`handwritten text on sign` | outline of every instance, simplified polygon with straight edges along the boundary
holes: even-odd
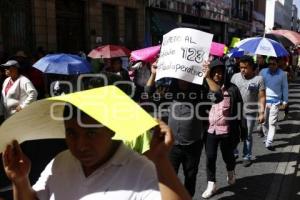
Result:
[[[202,84],[203,80],[203,76],[202,67],[204,60],[208,60],[209,52],[212,40],[213,35],[208,33],[193,29],[187,28],[178,28],[171,31],[163,36],[163,42],[161,47],[160,56],[157,65],[157,73],[156,80],[166,77],[170,77],[179,79],[183,80],[197,84]]]

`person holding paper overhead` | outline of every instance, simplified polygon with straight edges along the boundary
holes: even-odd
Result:
[[[207,77],[204,81],[203,85],[198,85],[178,79],[172,79],[172,83],[169,90],[169,96],[173,95],[169,107],[168,123],[174,134],[175,142],[170,152],[169,157],[177,174],[180,166],[182,164],[185,177],[184,185],[192,197],[195,192],[196,180],[201,153],[203,146],[203,138],[204,134],[207,129],[207,118],[207,113],[209,109],[207,96],[208,92],[208,83],[211,87],[210,90],[219,91],[220,87],[208,76],[206,74],[208,69],[209,61],[207,64],[203,66],[204,77]],[[155,62],[150,69],[152,73],[144,90],[149,93],[155,85],[155,79],[157,66]]]
[[[121,141],[111,140],[115,133],[105,126],[99,126],[98,122],[83,112],[76,109],[74,106],[66,105],[64,110],[65,124],[65,134],[66,140],[69,150],[63,152],[59,154],[48,164],[35,185],[31,187],[28,177],[30,169],[30,161],[22,151],[17,141],[14,141],[7,146],[3,154],[3,165],[8,178],[12,181],[14,198],[15,200],[22,199],[96,199],[136,199],[145,200],[150,199],[157,200],[162,199],[187,200],[191,199],[177,177],[168,160],[167,155],[173,143],[172,131],[161,121],[156,128],[151,143],[151,147],[149,151],[145,153],[146,157],[140,156],[127,148],[124,145]],[[79,123],[77,116],[78,111],[82,123]],[[94,126],[87,128],[81,124]]]
[[[238,114],[240,109],[242,108],[242,98],[238,88],[233,84],[230,83],[230,79],[234,72],[229,67],[225,67],[224,63],[216,59],[210,63],[210,73],[206,74],[213,79],[221,88],[221,93],[210,93],[211,100],[213,104],[211,107],[209,114],[209,125],[205,143],[207,160],[206,161],[207,180],[208,184],[206,189],[202,194],[202,198],[209,198],[217,192],[216,179],[216,164],[218,147],[220,144],[220,147],[223,159],[226,165],[227,173],[227,181],[229,185],[233,185],[235,182],[235,160],[233,150],[240,141],[242,126],[242,114]]]

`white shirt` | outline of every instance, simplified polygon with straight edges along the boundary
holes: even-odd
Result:
[[[161,195],[158,186],[158,181],[155,167],[151,161],[127,148],[124,144],[121,144],[117,151],[111,159],[97,170],[87,177],[85,176],[80,163],[68,150],[59,154],[50,162],[42,173],[41,176],[33,188],[37,193],[39,199],[62,200],[117,200],[161,200]]]
[[[3,84],[2,91],[2,99],[5,111],[5,118],[9,117],[16,112],[16,107],[19,106],[22,108],[26,107],[28,105],[37,99],[37,92],[35,88],[29,79],[22,75],[19,76],[19,77],[13,84],[7,92],[7,94],[5,94],[5,89],[11,79],[10,77],[6,78]]]

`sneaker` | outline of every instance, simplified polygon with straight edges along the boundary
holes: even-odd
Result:
[[[227,181],[229,185],[231,185],[235,184],[236,180],[235,171],[234,170],[232,171],[228,171]]]
[[[245,167],[249,167],[252,163],[253,162],[249,159],[245,159],[244,161],[243,159],[243,166]]]
[[[208,184],[206,190],[202,193],[202,197],[206,199],[210,198],[211,197],[215,194],[217,190],[216,183],[211,181],[208,181]]]

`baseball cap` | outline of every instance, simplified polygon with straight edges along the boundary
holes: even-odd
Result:
[[[20,67],[19,63],[15,60],[9,60],[5,63],[0,65],[3,67],[5,67],[16,66],[17,68],[21,68]]]

